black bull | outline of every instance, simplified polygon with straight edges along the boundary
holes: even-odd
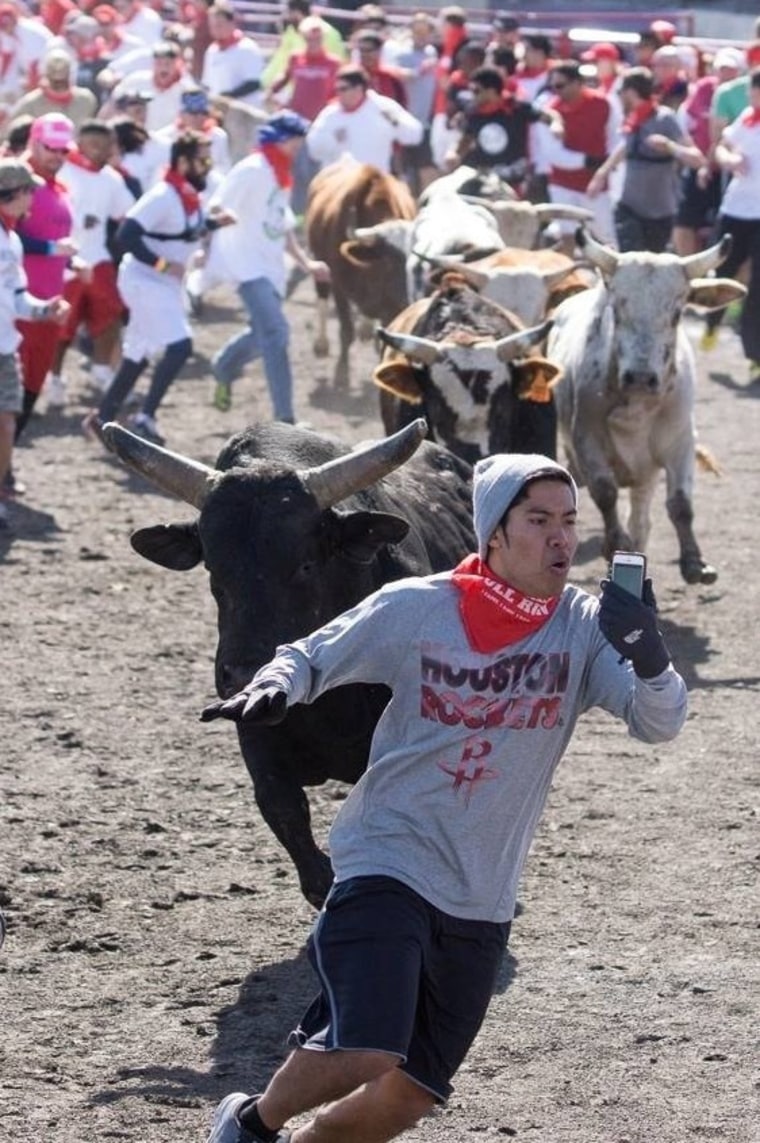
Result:
[[[394,436],[356,452],[314,433],[278,423],[247,428],[224,446],[213,469],[151,445],[113,423],[103,429],[106,442],[128,466],[200,511],[192,523],[158,525],[136,531],[130,541],[140,555],[171,570],[186,570],[205,563],[218,609],[216,688],[222,698],[237,692],[278,647],[311,632],[390,580],[448,569],[476,545],[471,523],[471,468],[441,447],[422,440],[427,426],[420,420]],[[238,724],[239,743],[262,815],[295,864],[304,897],[320,906],[333,879],[329,860],[314,842],[305,788],[332,778],[354,783],[366,767],[372,733],[391,692],[379,685],[349,685],[332,690],[310,705],[293,705],[283,723],[272,728]]]

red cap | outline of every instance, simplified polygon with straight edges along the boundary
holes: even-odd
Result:
[[[601,42],[590,47],[587,51],[583,52],[580,58],[584,62],[595,62],[601,60],[607,60],[617,62],[621,61],[620,53],[615,45],[609,42]]]
[[[655,34],[661,40],[665,43],[670,43],[677,33],[677,29],[675,25],[669,21],[663,20],[656,20],[651,23],[649,30]]]

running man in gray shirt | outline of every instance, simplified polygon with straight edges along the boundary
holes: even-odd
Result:
[[[208,1143],[312,1143],[392,1140],[449,1097],[452,1077],[468,1052],[485,1014],[515,908],[518,881],[557,765],[564,754],[580,713],[600,706],[624,722],[633,738],[654,743],[675,738],[686,715],[686,688],[659,633],[649,582],[644,602],[605,580],[600,599],[566,583],[576,548],[577,489],[568,471],[545,456],[496,455],[478,463],[473,483],[474,525],[480,548],[451,572],[390,583],[305,639],[280,648],[240,694],[208,706],[202,715],[277,724],[293,703],[310,702],[330,688],[354,682],[385,683],[393,692],[373,738],[368,768],[339,811],[329,839],[335,882],[309,940],[309,953],[322,988],[291,1038],[295,1049],[259,1097],[234,1092],[219,1104]],[[311,1122],[290,1132],[283,1127],[293,1116],[319,1108]]]

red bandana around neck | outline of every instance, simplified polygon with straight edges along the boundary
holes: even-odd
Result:
[[[175,189],[181,200],[186,215],[192,215],[200,210],[200,194],[192,184],[176,171],[169,169],[164,176],[164,181]]]
[[[102,166],[96,165],[79,150],[75,148],[73,148],[67,152],[66,161],[79,168],[96,173],[102,169]]]
[[[657,105],[656,100],[644,100],[631,112],[626,116],[622,127],[622,131],[627,134],[635,133],[657,110]]]
[[[272,168],[276,179],[279,186],[284,189],[290,188],[293,184],[292,169],[292,159],[274,143],[261,143],[255,150],[262,154]]]
[[[749,107],[741,114],[740,121],[744,126],[753,127],[760,125],[760,109]]]
[[[479,653],[490,654],[521,640],[537,631],[551,618],[560,600],[560,596],[542,599],[526,596],[495,575],[477,554],[470,554],[451,573],[452,582],[460,592],[459,611],[470,647]]]
[[[64,91],[57,91],[52,89],[45,80],[42,80],[39,85],[42,90],[47,101],[61,106],[66,106],[71,103],[74,93],[70,88]]]

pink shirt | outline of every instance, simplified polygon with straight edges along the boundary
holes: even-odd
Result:
[[[45,185],[36,189],[33,195],[29,213],[18,225],[17,232],[22,240],[26,237],[46,241],[56,241],[70,235],[72,230],[73,214],[68,192],[60,183],[46,180]],[[56,296],[62,292],[64,275],[68,260],[68,256],[24,253],[24,266],[28,279],[29,292],[39,298],[46,299]]]

